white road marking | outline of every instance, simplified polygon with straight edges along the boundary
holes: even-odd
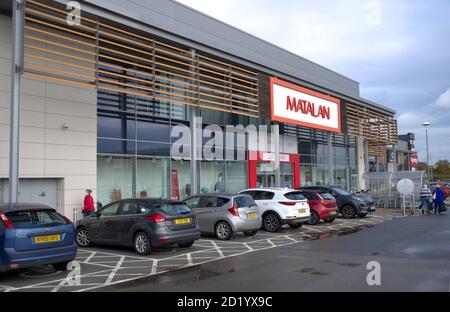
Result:
[[[112,281],[117,272],[121,267],[124,260],[125,260],[125,256],[122,256],[118,262],[116,266],[112,271],[109,276],[106,282],[105,281],[105,285],[109,285]]]

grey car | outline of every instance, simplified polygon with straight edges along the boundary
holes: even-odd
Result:
[[[214,233],[219,240],[229,240],[236,232],[242,232],[247,236],[252,236],[256,234],[261,225],[261,217],[257,206],[251,196],[247,195],[238,195],[222,193],[213,193],[209,194],[204,194],[188,197],[184,201],[187,205],[196,215],[201,233]]]
[[[94,244],[133,246],[138,255],[149,255],[153,248],[166,245],[178,244],[182,248],[190,248],[196,240],[200,239],[200,233],[195,216],[184,202],[160,199],[129,199],[113,202],[103,207],[94,216],[86,217],[76,223],[76,236],[77,244],[81,247],[87,247]]]

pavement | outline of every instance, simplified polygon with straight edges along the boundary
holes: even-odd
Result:
[[[170,248],[154,251],[150,256],[137,256],[132,249],[97,246],[91,248],[79,249],[76,260],[72,263],[70,272],[57,272],[50,266],[44,266],[31,269],[26,269],[0,274],[0,291],[12,292],[41,291],[62,292],[73,291],[130,290],[134,289],[147,290],[200,290],[195,287],[199,286],[203,290],[218,290],[229,286],[231,290],[254,290],[252,278],[256,281],[266,275],[258,271],[260,262],[270,262],[272,266],[284,266],[282,262],[299,261],[304,258],[305,246],[309,251],[314,244],[323,241],[335,241],[334,237],[339,240],[345,236],[351,237],[359,232],[366,232],[372,227],[378,227],[385,223],[393,223],[396,218],[404,218],[398,214],[398,210],[387,210],[383,209],[363,219],[359,218],[350,220],[338,219],[331,223],[321,223],[315,226],[306,226],[295,230],[285,227],[279,233],[268,233],[260,230],[253,238],[238,234],[231,241],[219,241],[212,237],[203,237],[188,249]],[[210,288],[206,285],[217,277],[233,273],[230,284],[216,285],[219,288]],[[186,287],[173,281],[206,281],[206,284],[201,283]],[[266,282],[271,283],[270,278],[278,279],[276,273],[280,269],[272,268]],[[248,283],[239,283],[248,272],[253,272],[257,275],[249,277]],[[257,285],[256,288],[273,289],[265,284]],[[148,279],[156,282],[147,283]],[[221,277],[217,282],[221,284]]]
[[[405,218],[396,218],[388,222],[380,222],[376,226],[356,231],[349,235],[335,235],[326,239],[310,240],[286,246],[249,253],[138,280],[101,289],[105,291],[168,291],[181,292],[204,291],[226,292],[245,291],[258,292],[273,291],[294,292],[313,291],[376,292],[383,291],[450,292],[450,219],[448,215],[417,215]],[[367,279],[374,276],[373,260],[379,268],[379,285],[369,286]]]

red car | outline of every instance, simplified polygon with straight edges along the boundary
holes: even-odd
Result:
[[[307,224],[314,225],[318,224],[321,219],[328,223],[333,222],[337,216],[339,212],[336,202],[335,198],[327,192],[323,191],[324,192],[313,190],[302,189],[298,190],[307,198],[308,203],[310,207],[311,217]]]

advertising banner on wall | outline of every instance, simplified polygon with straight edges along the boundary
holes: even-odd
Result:
[[[340,102],[339,99],[296,85],[272,77],[270,78],[271,94],[271,110],[272,120],[276,121],[334,132],[341,132]]]
[[[411,155],[410,153],[410,158],[409,160],[410,164],[410,168],[413,170],[418,170],[419,164],[418,156],[417,153],[412,153]]]

